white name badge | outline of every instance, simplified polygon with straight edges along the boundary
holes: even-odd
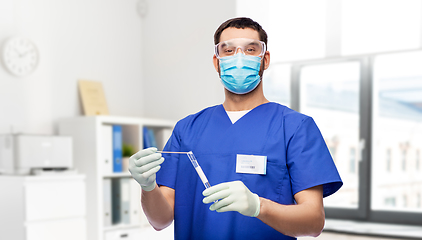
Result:
[[[236,165],[236,173],[262,174],[265,175],[266,173],[267,160],[267,156],[247,155],[237,154]]]

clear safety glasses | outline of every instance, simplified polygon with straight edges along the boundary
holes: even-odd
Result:
[[[235,55],[238,51],[239,48],[245,55],[256,56],[263,56],[266,50],[266,46],[264,42],[255,39],[241,38],[235,38],[237,39],[232,39],[222,42],[218,43],[215,47],[215,54],[218,59],[225,57],[231,56]]]

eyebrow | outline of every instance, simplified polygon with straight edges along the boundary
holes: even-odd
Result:
[[[233,44],[231,44],[231,45],[226,42],[228,41],[223,41],[225,42],[220,42],[219,44],[219,48],[225,48],[223,47],[233,46]],[[261,44],[256,41],[252,41],[245,45],[246,46],[258,46]],[[236,45],[235,43],[234,45]]]

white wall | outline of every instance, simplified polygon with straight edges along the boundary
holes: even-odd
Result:
[[[224,99],[223,87],[212,63],[213,49],[213,36],[215,31],[221,23],[230,18],[235,17],[236,11],[236,0],[197,1],[193,0],[147,0],[148,10],[143,20],[142,32],[143,42],[143,64],[144,94],[143,99],[145,116],[173,119],[177,120],[189,114],[194,113],[208,106],[222,103]]]
[[[7,38],[14,35],[21,35],[32,39],[38,46],[41,57],[40,64],[34,73],[27,77],[19,78],[9,74],[2,65],[0,69],[0,134],[8,132],[12,124],[16,132],[46,134],[54,133],[54,124],[57,119],[82,114],[77,88],[77,79],[84,79],[102,81],[108,104],[110,113],[114,115],[141,116],[143,111],[142,92],[142,37],[141,20],[136,10],[137,0],[78,0],[66,1],[44,0],[0,0],[0,44],[4,43]]]
[[[214,31],[225,20],[236,16],[235,0],[202,1],[188,0],[88,0],[59,1],[51,0],[1,0],[0,5],[0,46],[9,36],[20,35],[30,38],[39,48],[41,60],[37,70],[27,77],[16,77],[8,73],[2,64],[0,68],[0,134],[9,133],[12,125],[15,132],[31,134],[55,134],[55,122],[61,118],[83,115],[77,88],[77,79],[102,81],[111,115],[166,118],[176,120],[209,106],[222,103],[224,96],[223,88],[212,64]],[[138,14],[138,2],[144,2],[147,7],[144,18]]]

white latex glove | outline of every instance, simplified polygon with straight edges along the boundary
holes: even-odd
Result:
[[[164,163],[164,159],[161,155],[161,153],[156,153],[157,149],[155,148],[147,148],[149,149],[144,149],[131,156],[129,160],[129,170],[132,176],[140,185],[143,190],[147,191],[151,191],[155,188],[156,184],[156,174],[161,168],[160,164]]]
[[[245,186],[243,182],[239,181],[235,181],[231,182],[227,182],[216,185],[204,190],[202,194],[206,197],[202,201],[207,204],[218,200],[218,201],[211,205],[209,209],[212,211],[216,210],[218,212],[236,211],[246,216],[255,217],[259,215],[260,209],[260,201],[258,195],[253,193]]]

